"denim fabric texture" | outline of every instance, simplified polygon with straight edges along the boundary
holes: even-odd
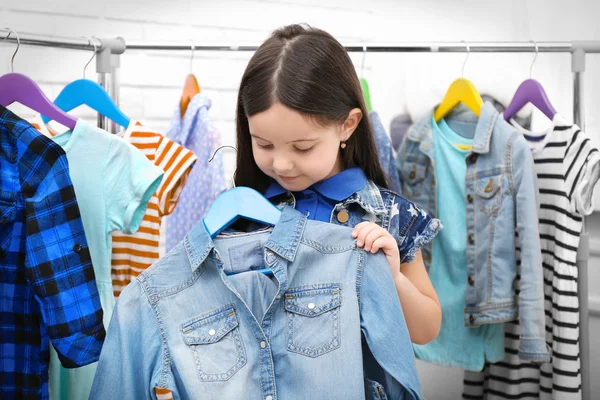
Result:
[[[508,123],[504,120],[491,103],[485,102],[479,118],[464,106],[457,107],[444,119],[450,124],[460,124],[464,127],[470,127],[473,133],[473,148],[467,159],[465,186],[467,210],[467,276],[472,277],[467,283],[464,317],[464,326],[475,327],[489,323],[498,323],[518,319],[522,328],[519,355],[522,359],[537,362],[547,362],[550,357],[545,340],[545,323],[542,262],[538,225],[538,198],[533,159],[526,140]],[[422,207],[433,217],[437,217],[437,203],[445,200],[437,197],[432,126],[433,110],[410,129],[399,151],[397,162],[405,197]],[[435,268],[435,260],[431,261],[432,247],[430,243],[422,249],[427,268]],[[513,285],[518,273],[521,279],[520,293],[516,294]],[[516,254],[519,249],[522,263],[517,265]],[[447,225],[453,221],[443,221]]]
[[[421,399],[413,350],[396,290],[386,258],[382,253],[371,254],[357,248],[348,228],[306,219],[305,215],[286,206],[276,227],[248,233],[226,233],[211,239],[202,224],[197,224],[181,243],[163,258],[143,273],[121,293],[107,336],[90,399],[121,398],[130,399],[153,398],[155,387],[168,389],[176,399],[197,399],[200,393],[203,399],[357,399],[361,398]],[[364,369],[362,353],[363,340],[377,363],[375,369]],[[273,271],[272,277],[252,269],[266,267]],[[240,273],[228,276],[234,270]]]

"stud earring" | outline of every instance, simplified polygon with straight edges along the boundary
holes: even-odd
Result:
[[[341,142],[341,148],[344,149],[346,148],[346,143],[345,142]]]

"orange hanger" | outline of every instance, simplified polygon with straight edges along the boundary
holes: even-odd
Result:
[[[194,74],[189,74],[186,78],[184,85],[183,91],[180,102],[180,113],[181,119],[185,114],[188,106],[191,100],[196,94],[200,93],[200,87],[196,78]]]
[[[195,47],[192,44],[192,52],[190,62],[190,72],[186,78],[183,90],[180,101],[180,115],[182,119],[191,100],[195,95],[200,93],[200,87],[197,79],[192,72],[193,68],[193,64],[194,52]]]

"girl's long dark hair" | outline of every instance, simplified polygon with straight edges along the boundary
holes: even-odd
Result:
[[[380,164],[360,84],[352,62],[343,46],[327,32],[304,25],[290,25],[275,31],[259,48],[251,59],[242,77],[237,104],[236,128],[237,132],[237,167],[234,179],[236,186],[249,186],[263,193],[269,185],[269,177],[260,170],[254,160],[248,122],[248,117],[267,110],[275,103],[279,103],[312,119],[323,126],[343,124],[352,109],[360,107],[363,116],[357,128],[347,142],[347,146],[342,152],[343,169],[353,166],[361,167],[368,178],[380,186],[388,188],[386,178]]]

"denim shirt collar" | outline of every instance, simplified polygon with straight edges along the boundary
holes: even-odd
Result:
[[[368,179],[367,183],[359,190],[342,203],[344,205],[355,203],[359,204],[366,212],[372,213],[378,215],[386,214],[388,211],[385,206],[381,193],[377,185]]]
[[[280,219],[273,229],[268,241],[266,242],[265,247],[271,250],[275,253],[290,262],[294,261],[304,230],[307,218],[301,213],[286,205],[282,211]],[[215,246],[202,221],[197,223],[184,239],[184,245],[191,265],[192,271],[195,271],[206,259]]]
[[[491,138],[494,126],[499,115],[492,103],[486,101],[482,107],[479,117],[469,111],[467,107],[462,104],[460,104],[451,111],[447,118],[455,119],[467,122],[473,122],[477,124],[473,141],[473,152],[481,154],[485,154],[489,152]],[[428,113],[427,118],[424,118],[410,129],[408,135],[409,139],[417,142],[421,142],[419,148],[423,153],[428,154],[433,158],[432,133],[432,124],[435,108]]]

